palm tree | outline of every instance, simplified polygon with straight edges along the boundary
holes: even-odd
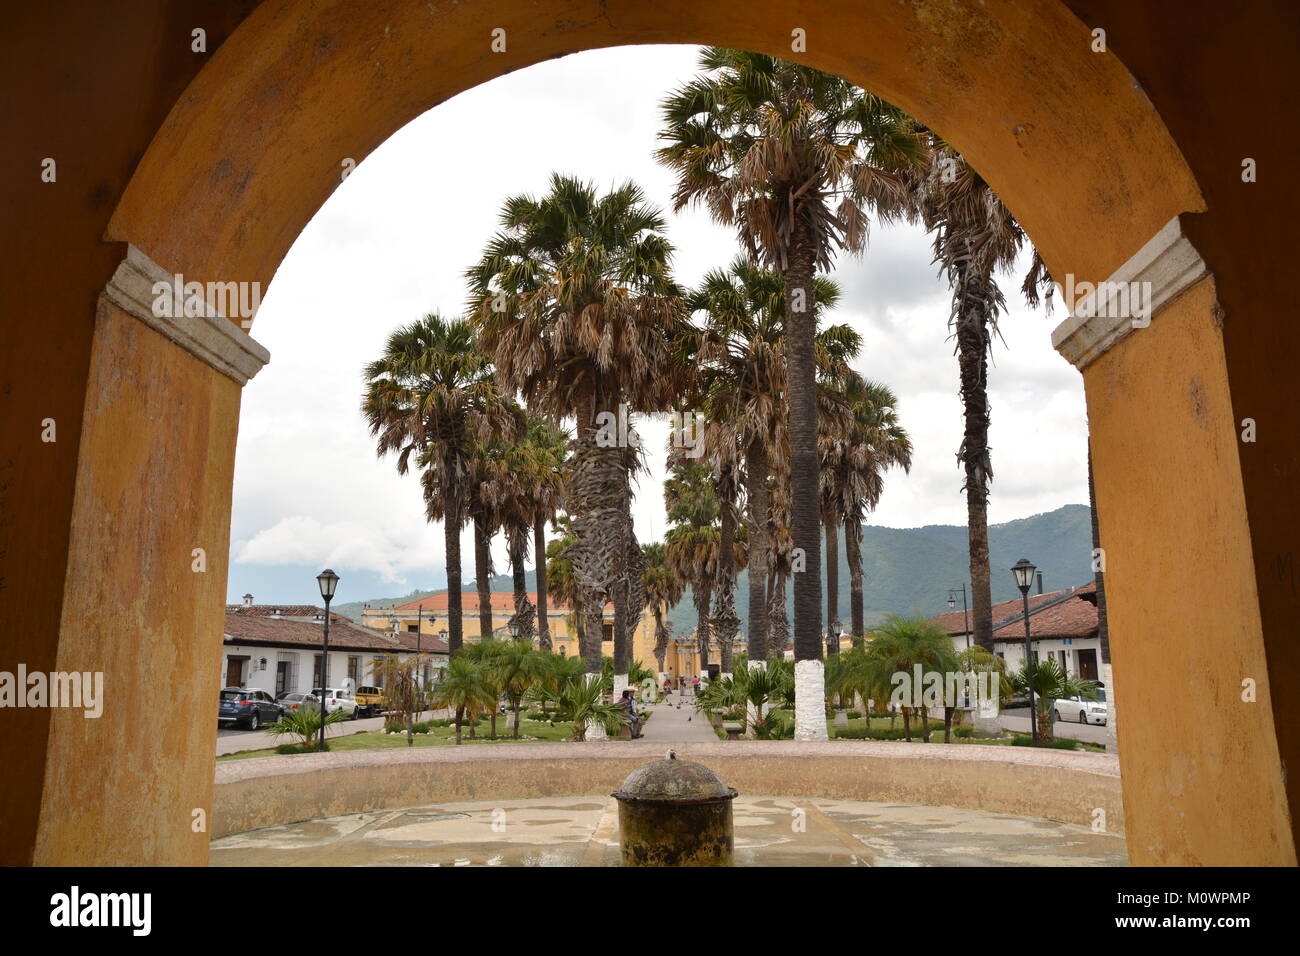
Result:
[[[1054,740],[1053,727],[1053,705],[1056,700],[1069,697],[1079,697],[1085,700],[1095,700],[1099,698],[1097,683],[1068,673],[1064,666],[1052,657],[1048,656],[1044,660],[1035,660],[1032,670],[1032,682],[1036,705],[1038,738],[1040,742],[1049,743]],[[1024,691],[1030,687],[1027,662],[1022,662],[1020,668],[1007,676],[1013,690]]]
[[[489,447],[476,442],[467,477],[467,481],[471,489],[468,506],[468,517],[473,526],[475,574],[479,619],[479,633],[481,637],[491,636],[493,629],[493,616],[491,603],[492,581],[494,570],[491,553],[491,542],[501,523],[498,513],[483,492],[491,478],[492,467]]]
[[[711,636],[710,605],[717,575],[721,536],[718,522],[721,510],[708,466],[687,460],[674,464],[664,485],[665,506],[670,527],[665,536],[665,557],[674,574],[690,585],[697,614],[696,637],[701,671],[708,667]]]
[[[987,182],[947,144],[933,137],[929,165],[915,172],[910,187],[910,215],[932,232],[934,257],[953,290],[949,324],[954,332],[965,421],[964,434],[957,458],[964,469],[968,516],[969,561],[972,593],[972,630],[975,644],[992,652],[992,606],[988,547],[987,502],[993,474],[988,439],[991,418],[987,393],[988,365],[999,314],[1005,307],[1005,299],[994,277],[996,271],[1010,268],[1026,239],[1021,227]],[[1051,278],[1036,251],[1021,289],[1030,305],[1037,305],[1041,290],[1046,290],[1050,307]]]
[[[904,190],[896,171],[921,159],[925,147],[906,115],[841,78],[762,54],[712,47],[702,50],[700,65],[705,72],[669,97],[663,105],[667,128],[660,136],[670,144],[658,151],[658,158],[677,173],[674,208],[702,202],[719,222],[734,226],[751,258],[779,271],[784,281],[788,339],[785,359],[791,460],[793,539],[806,558],[806,572],[795,577],[795,657],[807,699],[797,703],[796,732],[801,739],[825,739],[819,618],[821,581],[818,505],[817,407],[814,338],[815,274],[829,270],[838,249],[859,253],[866,243],[868,202],[885,219],[901,208]]]
[[[372,678],[375,684],[382,687],[385,705],[390,719],[402,724],[406,729],[408,747],[413,746],[414,740],[413,726],[416,715],[420,712],[424,701],[419,676],[428,664],[430,658],[424,654],[398,656],[387,652],[372,664]]]
[[[724,270],[711,270],[687,300],[691,312],[704,312],[704,329],[691,341],[695,352],[684,358],[700,365],[699,388],[712,429],[707,446],[713,453],[719,496],[726,503],[739,493],[734,484],[736,459],[743,461],[747,503],[745,531],[748,541],[749,584],[748,659],[757,663],[767,657],[769,540],[766,527],[770,501],[767,490],[771,460],[789,456],[783,400],[785,377],[785,299],[783,282],[777,271],[761,269],[741,257]],[[855,334],[844,325],[819,333],[818,358],[825,359],[838,354],[837,344],[852,340]],[[839,287],[827,278],[816,277],[814,311],[818,317],[839,299]],[[729,580],[726,567],[722,569],[722,581]]]
[[[495,682],[500,686],[510,704],[513,714],[512,738],[518,739],[520,735],[520,706],[523,699],[531,689],[541,678],[544,666],[542,653],[521,642],[511,641],[500,645],[499,650],[492,658],[489,666],[493,669]]]
[[[537,596],[538,646],[543,650],[550,650],[552,646],[548,618],[548,597],[546,523],[555,521],[556,515],[563,502],[569,446],[568,434],[541,419],[531,418],[528,425],[527,440],[532,452],[534,466],[532,496],[535,508],[533,520],[535,571],[535,587]]]
[[[471,733],[478,713],[490,705],[495,711],[495,700],[485,682],[483,667],[462,652],[452,654],[438,682],[434,684],[432,704],[436,708],[448,708],[454,712],[455,743],[459,745],[462,741],[462,722],[467,713],[471,722]]]
[[[524,195],[509,198],[502,207],[501,230],[468,273],[474,322],[506,388],[523,398],[533,412],[555,422],[571,416],[578,421],[572,469],[564,506],[573,519],[574,543],[567,550],[583,595],[581,602],[588,619],[582,653],[590,672],[599,671],[601,618],[607,599],[627,601],[629,570],[634,566],[627,447],[606,447],[596,440],[602,414],[617,414],[625,403],[638,412],[668,411],[679,392],[683,369],[675,360],[674,340],[685,326],[680,291],[670,276],[671,246],[664,237],[665,219],[630,182],[600,197],[593,185],[553,174],[548,193],[539,199]]]
[[[562,607],[568,608],[573,616],[573,625],[580,647],[585,647],[585,616],[582,604],[583,593],[569,555],[576,540],[572,527],[572,520],[567,515],[559,518],[554,527],[561,536],[548,542],[546,554],[548,597]]]
[[[915,667],[919,665],[924,673],[936,672],[941,675],[957,671],[959,667],[951,640],[943,628],[919,616],[904,617],[890,615],[873,632],[873,639],[864,656],[869,668],[874,671],[874,679],[868,681],[868,686],[879,688],[889,685],[894,675],[905,675],[910,683]],[[910,719],[914,710],[920,713],[922,721],[921,742],[928,742],[928,720],[925,706],[917,707],[913,696],[905,695],[902,707],[905,736],[910,743],[911,737]],[[921,695],[921,688],[913,688],[913,694]]]
[[[684,588],[683,579],[677,575],[668,559],[666,546],[662,543],[649,543],[642,546],[644,569],[643,582],[648,604],[655,621],[655,644],[654,651],[658,672],[663,673],[669,634],[664,623],[665,615],[682,599]]]
[[[453,652],[462,645],[460,531],[465,521],[468,492],[466,477],[475,442],[494,434],[510,434],[516,425],[502,401],[489,360],[476,341],[472,328],[463,320],[447,320],[435,313],[391,333],[381,357],[365,366],[362,407],[371,435],[377,437],[377,456],[396,452],[398,473],[406,475],[413,453],[424,469],[426,510],[431,520],[442,519],[444,527],[449,606],[449,647]]]
[[[897,466],[910,471],[912,448],[910,438],[898,421],[896,396],[888,386],[853,374],[841,377],[839,383],[850,413],[843,427],[836,428],[830,421],[819,439],[823,486],[823,515],[827,526],[828,582],[832,580],[830,571],[839,564],[831,528],[842,521],[845,528],[845,547],[850,575],[851,633],[855,645],[862,642],[864,635],[864,606],[861,552],[862,524],[867,513],[875,509],[883,492],[883,474],[888,468]]]

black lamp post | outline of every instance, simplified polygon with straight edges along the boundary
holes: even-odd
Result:
[[[1011,569],[1022,595],[1025,633],[1024,641],[1026,662],[1026,673],[1028,685],[1032,744],[1037,745],[1038,737],[1034,688],[1034,664],[1032,650],[1028,593],[1034,578],[1036,567],[1026,559],[1022,558]]]
[[[964,582],[960,588],[962,596],[963,610],[963,626],[966,639],[966,647],[968,651],[971,646],[971,638],[968,621],[968,615],[967,594]],[[955,593],[956,589],[949,589],[948,606],[955,609]]]
[[[321,686],[320,715],[321,725],[318,742],[318,751],[325,751],[325,741],[326,698],[328,687],[328,659],[329,641],[330,605],[340,577],[328,567],[317,576],[320,592],[325,604],[325,611],[323,633],[323,648],[321,674]]]

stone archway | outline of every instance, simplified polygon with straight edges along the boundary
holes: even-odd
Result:
[[[1084,372],[1092,428],[1121,726],[1142,728],[1121,737],[1130,856],[1135,862],[1240,863],[1296,861],[1288,785],[1278,768],[1295,747],[1282,719],[1298,705],[1279,680],[1296,661],[1281,645],[1288,606],[1264,620],[1214,269],[1191,244],[1187,216],[1208,210],[1197,180],[1153,103],[1117,55],[1094,52],[1090,27],[1059,0],[826,3],[793,12],[779,0],[717,1],[548,0],[429,3],[266,0],[238,19],[193,79],[139,76],[135,86],[170,104],[112,207],[103,238],[120,245],[115,271],[96,303],[70,496],[60,507],[70,533],[56,625],[36,650],[52,669],[103,670],[123,700],[123,723],[86,722],[74,711],[33,717],[18,794],[5,854],[42,863],[203,862],[207,837],[192,825],[194,811],[211,805],[213,744],[208,709],[218,677],[219,645],[193,639],[220,631],[239,388],[266,357],[234,321],[150,322],[142,289],[156,275],[182,274],[188,281],[268,284],[292,240],[341,179],[341,172],[422,111],[492,76],[577,50],[636,43],[718,43],[798,58],[851,79],[907,109],[947,137],[981,170],[1025,226],[1055,275],[1090,281],[1135,277],[1153,280],[1164,293],[1152,325],[1135,333],[1104,319],[1062,326],[1058,345]],[[157,736],[139,730],[163,699],[177,719]],[[1236,706],[1242,676],[1256,680],[1261,705]],[[790,52],[794,29],[805,31],[806,53]],[[1173,631],[1182,654],[1151,636]],[[1234,791],[1234,813],[1223,813],[1219,793]],[[195,548],[208,555],[204,574],[192,569]],[[504,30],[504,52],[492,49],[497,28]]]

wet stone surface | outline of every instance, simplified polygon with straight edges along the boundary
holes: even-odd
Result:
[[[211,843],[212,866],[468,866],[619,866],[618,806],[612,798],[595,796],[456,803],[343,816],[233,834]],[[741,795],[732,802],[735,831],[735,866],[981,866],[1125,866],[1127,861],[1123,837],[1094,833],[1085,827],[1011,815],[923,805]]]

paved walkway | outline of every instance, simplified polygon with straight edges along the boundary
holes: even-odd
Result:
[[[689,693],[684,697],[674,693],[655,705],[653,717],[645,725],[643,738],[636,742],[650,744],[684,742],[717,742],[718,738],[708,720],[694,711],[694,699]]]

